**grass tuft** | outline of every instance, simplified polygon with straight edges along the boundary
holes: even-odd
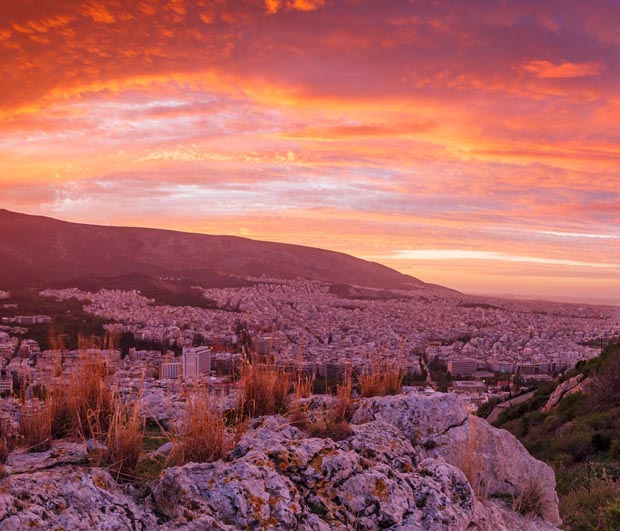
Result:
[[[400,362],[390,362],[386,360],[385,362],[373,362],[368,373],[359,375],[358,380],[362,397],[367,397],[393,395],[401,393],[405,372]]]
[[[546,494],[540,482],[535,480],[532,480],[524,486],[520,490],[513,500],[512,510],[523,515],[529,515],[543,518],[546,512],[548,504]]]
[[[49,406],[45,403],[32,404],[28,409],[24,408],[21,413],[19,422],[20,426],[20,430],[23,440],[23,444],[27,447],[28,451],[35,452],[47,451],[51,447],[52,435],[52,426]]]
[[[287,410],[292,382],[292,374],[277,366],[271,359],[264,363],[245,363],[241,370],[241,394],[238,408],[244,417],[253,417],[283,413]]]
[[[137,465],[141,456],[144,437],[144,421],[140,414],[140,406],[129,408],[117,402],[109,422],[108,431],[105,439],[106,449],[103,454],[104,460],[107,464],[109,469],[116,475],[117,479],[125,480],[134,478]]]
[[[179,435],[173,442],[173,448],[168,458],[168,463],[178,465],[193,462],[211,462],[223,458],[235,445],[243,429],[243,422],[236,422],[235,428],[228,428],[226,417],[213,403],[212,397],[204,386],[197,386],[187,396],[187,403],[188,407],[183,426]]]

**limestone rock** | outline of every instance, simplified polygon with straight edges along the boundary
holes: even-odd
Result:
[[[395,426],[414,444],[424,444],[454,427],[462,424],[467,420],[468,414],[464,403],[458,395],[454,394],[435,393],[431,394],[414,393],[402,394],[404,395],[377,397],[363,400],[353,415],[352,423],[357,424],[364,423],[370,420],[383,420]]]
[[[28,452],[22,449],[17,449],[9,454],[6,465],[8,474],[20,474],[71,464],[78,464],[86,461],[88,453],[87,444],[64,441],[54,441],[50,449],[42,452]]]
[[[563,398],[579,392],[583,392],[586,383],[584,374],[579,374],[575,376],[557,386],[541,410],[544,413],[549,412],[557,406]]]
[[[362,401],[350,436],[338,442],[310,437],[281,417],[266,417],[254,420],[226,461],[208,464],[191,464],[167,470],[153,491],[153,509],[167,517],[162,526],[170,528],[184,528],[205,515],[236,529],[255,528],[274,530],[297,529],[302,531],[330,529],[433,531],[467,530],[474,526],[483,531],[505,531],[519,529],[534,531],[550,531],[558,529],[551,523],[518,515],[500,502],[480,499],[463,471],[445,460],[441,450],[453,431],[467,427],[471,421],[464,406],[456,397],[437,394],[437,397],[407,395]],[[432,439],[436,457],[423,457],[431,452],[427,447]],[[429,423],[432,414],[437,415],[436,430]],[[413,445],[411,439],[427,444]],[[455,444],[461,445],[460,439],[455,437]],[[447,418],[440,418],[443,410]]]
[[[512,435],[468,414],[466,405],[457,395],[408,392],[402,395],[358,400],[350,435],[341,440],[314,437],[292,425],[290,417],[270,416],[252,420],[234,449],[223,459],[212,463],[194,463],[166,469],[151,485],[153,495],[138,503],[136,489],[118,486],[107,471],[89,467],[85,443],[55,443],[50,451],[37,454],[12,453],[9,457],[9,477],[0,480],[0,531],[34,528],[44,530],[73,529],[187,531],[212,530],[237,531],[246,529],[316,531],[375,531],[383,528],[393,531],[517,531],[557,531],[559,521],[553,473],[546,465],[533,459]],[[513,511],[509,501],[536,478],[545,499],[544,519],[524,516]],[[333,398],[307,399],[303,407],[318,410],[328,407]]]
[[[507,431],[491,427],[485,420],[468,414],[466,405],[458,395],[434,393],[429,395],[410,393],[403,395],[372,398],[362,402],[353,417],[353,422],[362,422],[368,418],[380,419],[394,425],[424,453],[430,457],[442,458],[465,472],[477,493],[486,497],[518,496],[527,488],[537,488],[544,494],[545,504],[544,518],[553,524],[560,524],[557,494],[555,488],[555,475],[548,465],[533,458],[516,438]]]
[[[561,521],[559,514],[554,471],[547,465],[533,458],[516,438],[510,432],[491,427],[485,420],[472,415],[463,425],[450,430],[436,439],[437,446],[428,451],[429,455],[440,456],[464,471],[477,493],[486,498],[505,497],[519,497],[526,489],[533,488],[538,490],[543,498],[543,518],[553,524],[559,525]]]
[[[134,500],[123,493],[108,472],[100,469],[91,470],[69,467],[61,467],[53,469],[11,476],[3,480],[0,486],[0,531],[15,531],[24,529],[55,530],[59,529],[72,530],[96,530],[109,531],[123,530],[144,531],[156,528],[156,520],[154,516],[143,511]]]

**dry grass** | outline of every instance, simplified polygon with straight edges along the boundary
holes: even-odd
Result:
[[[336,399],[332,405],[324,411],[318,413],[310,414],[307,412],[297,410],[293,412],[292,419],[293,424],[308,432],[311,437],[330,438],[335,441],[339,441],[351,435],[352,431],[349,422],[353,412],[352,387],[353,389],[351,374],[347,373],[342,383],[337,385]]]
[[[44,451],[50,449],[52,438],[52,425],[49,407],[46,403],[41,403],[36,405],[32,405],[28,410],[22,410],[19,423],[24,445],[32,452]]]
[[[66,405],[62,404],[60,408],[61,411],[66,407],[70,421],[71,429],[75,434],[84,438],[104,438],[108,430],[110,420],[115,411],[114,396],[107,380],[107,370],[104,362],[94,357],[83,357],[80,361],[77,371],[71,376],[69,386],[70,392],[65,395]]]
[[[338,384],[336,390],[336,395],[337,399],[332,409],[332,413],[335,420],[340,421],[350,421],[353,411],[353,402],[352,395],[353,385],[351,373],[347,371],[342,383]]]
[[[293,394],[295,399],[298,400],[302,398],[307,398],[312,396],[312,392],[315,378],[313,374],[312,377],[304,375],[300,370],[297,375],[293,382]]]
[[[93,356],[82,355],[79,360],[74,372],[66,379],[65,385],[48,390],[46,399],[48,403],[52,426],[52,437],[61,438],[75,436],[86,439],[91,438],[105,439],[111,419],[115,411],[115,401],[113,393],[109,385],[106,366],[103,360]]]
[[[469,438],[466,445],[462,445],[458,446],[456,456],[456,462],[452,463],[461,470],[467,478],[477,497],[482,498],[488,497],[488,486],[485,481],[483,473],[484,465],[477,440],[476,421],[478,420],[473,415],[469,415],[468,423],[469,427]]]
[[[144,437],[144,421],[140,414],[140,406],[129,408],[117,402],[110,420],[105,442],[107,449],[103,452],[103,457],[109,469],[113,471],[118,479],[134,479],[137,465],[141,455]]]
[[[369,372],[358,377],[361,396],[366,397],[393,395],[399,394],[402,389],[402,385],[405,373],[403,366],[398,362],[395,363],[386,361],[384,362],[373,362]]]
[[[0,419],[0,465],[5,464],[14,443],[14,439],[9,432],[7,425],[3,419]]]
[[[513,511],[518,512],[524,515],[530,515],[542,518],[545,516],[548,504],[546,495],[544,489],[539,481],[532,480],[527,484],[521,488],[516,496],[514,496],[512,505]]]
[[[48,447],[52,440],[68,437],[92,438],[102,440],[106,440],[111,419],[115,410],[115,399],[107,378],[107,371],[104,361],[99,358],[83,354],[79,359],[74,371],[67,377],[62,385],[47,388],[41,397],[45,399],[38,411],[24,405],[19,428],[25,447],[41,449]]]
[[[4,436],[0,438],[0,465],[2,465],[6,463],[10,450],[8,439],[8,438]]]
[[[198,385],[192,392],[187,394],[187,403],[188,407],[183,426],[178,436],[173,439],[173,449],[168,458],[168,463],[178,465],[193,462],[211,462],[223,458],[234,446],[243,430],[244,423],[240,421],[236,422],[233,430],[228,428],[226,418],[219,409],[215,407],[207,389]]]
[[[241,394],[238,407],[244,417],[253,417],[283,413],[287,409],[292,381],[292,375],[276,365],[272,360],[265,363],[245,363],[241,370]]]

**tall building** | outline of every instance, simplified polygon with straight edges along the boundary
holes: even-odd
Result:
[[[13,389],[13,378],[11,373],[7,370],[0,370],[0,392],[7,392],[12,393]]]
[[[186,378],[194,378],[201,374],[205,374],[211,372],[211,351],[209,347],[204,346],[200,347],[183,347],[182,359],[183,375]]]
[[[173,356],[168,355],[164,355],[160,369],[160,379],[174,379],[178,378],[182,376],[183,370],[183,365],[182,361],[177,358]]]

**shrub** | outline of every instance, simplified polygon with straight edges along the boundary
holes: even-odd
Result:
[[[572,490],[560,499],[560,510],[562,518],[572,531],[615,531],[620,529],[620,483],[604,477],[591,480],[587,484]]]
[[[620,348],[609,350],[603,358],[588,387],[588,400],[590,407],[596,410],[603,410],[614,407],[620,406]]]
[[[576,461],[583,461],[591,451],[591,441],[592,437],[590,433],[583,431],[575,431],[560,439],[560,448],[569,455]]]
[[[612,441],[610,434],[606,432],[597,432],[592,435],[591,442],[592,449],[595,453],[608,451],[611,447]]]

